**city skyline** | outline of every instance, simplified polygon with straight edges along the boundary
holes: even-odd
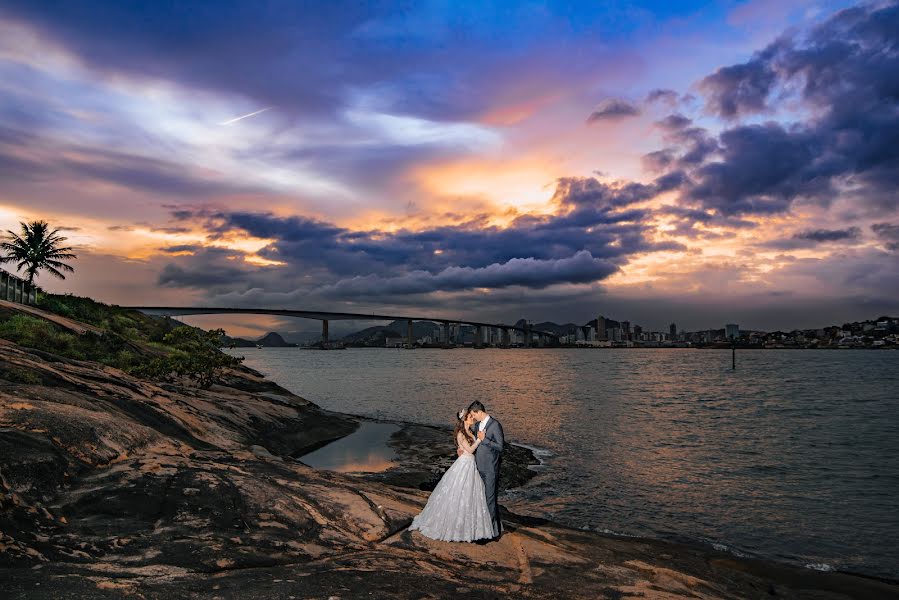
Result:
[[[539,332],[549,332],[557,335],[554,341],[562,345],[572,345],[594,342],[647,342],[701,344],[712,344],[730,341],[732,336],[744,344],[781,343],[784,338],[792,345],[795,337],[802,343],[815,341],[811,346],[838,346],[841,338],[871,337],[868,344],[875,338],[884,338],[892,345],[899,344],[899,317],[885,315],[852,322],[832,323],[810,328],[791,327],[771,330],[749,329],[734,323],[688,330],[671,323],[666,328],[655,329],[637,324],[600,315],[584,324],[545,321],[537,323],[522,319],[503,325],[481,327],[483,342],[488,345],[522,344],[525,336],[521,330],[503,332],[509,325],[533,327],[535,341]],[[359,321],[335,321],[329,328],[333,335],[330,339],[345,341],[367,335],[383,335],[389,342],[392,336],[396,338],[396,345],[408,345],[409,334],[405,320],[399,319],[392,322],[375,320],[360,328]],[[414,320],[416,329],[432,327],[433,332],[423,335],[415,334],[412,339],[425,344],[446,343],[446,330],[437,322],[423,318]],[[284,335],[288,342],[304,345],[321,341],[321,334],[316,326],[308,330],[270,331],[260,338],[274,334],[279,336]],[[456,341],[476,339],[477,326],[461,322],[449,324],[450,339]],[[251,342],[256,339],[230,335],[227,331],[227,337]],[[182,315],[179,320],[186,321]]]
[[[735,321],[750,329],[808,328],[899,312],[899,208],[894,189],[899,176],[899,122],[894,74],[899,68],[898,3],[751,0],[747,2],[590,4],[421,3],[409,9],[340,3],[305,11],[293,3],[191,5],[190,9],[151,4],[5,2],[0,16],[0,229],[17,229],[21,220],[45,219],[64,230],[79,255],[76,274],[61,282],[41,276],[39,286],[119,304],[192,304],[246,307],[336,308],[356,312],[465,314],[496,322],[511,315],[582,322],[603,311],[665,331],[671,318],[687,329]],[[190,317],[189,322],[249,336],[286,328],[283,318]]]

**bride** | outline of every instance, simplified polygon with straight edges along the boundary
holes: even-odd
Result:
[[[481,441],[474,438],[469,428],[475,420],[468,410],[458,412],[455,429],[455,439],[462,453],[447,471],[436,486],[422,512],[413,519],[410,530],[419,530],[423,535],[436,540],[459,542],[470,542],[481,539],[494,538],[497,533],[493,531],[491,515],[487,505],[484,484],[475,464],[474,453]]]

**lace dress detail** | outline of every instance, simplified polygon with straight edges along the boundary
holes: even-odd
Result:
[[[427,537],[438,540],[457,542],[471,542],[476,540],[495,537],[490,511],[487,506],[484,485],[476,466],[473,453],[481,441],[479,439],[470,445],[460,432],[457,442],[463,453],[446,472],[433,491],[421,513],[414,518],[409,530],[417,530]]]

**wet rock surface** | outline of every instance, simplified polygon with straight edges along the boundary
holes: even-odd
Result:
[[[448,429],[407,423],[398,423],[400,429],[390,437],[388,445],[395,450],[398,457],[396,466],[384,472],[364,475],[365,479],[428,491],[433,490],[443,474],[457,458],[456,447],[453,438],[452,430]],[[499,487],[501,492],[524,485],[537,474],[530,468],[541,463],[530,450],[507,442],[504,448]]]
[[[507,534],[487,545],[437,543],[405,528],[427,499],[426,488],[454,458],[447,430],[405,426],[390,440],[402,463],[384,474],[359,477],[312,469],[291,458],[354,431],[359,419],[326,412],[247,370],[231,373],[226,384],[206,390],[168,385],[163,387],[96,364],[60,359],[0,341],[0,580],[4,598],[444,598],[455,595],[470,598],[899,598],[899,586],[842,573],[820,573],[662,542],[601,536],[507,514]],[[504,466],[512,465],[506,486],[527,478],[529,457],[512,448]]]

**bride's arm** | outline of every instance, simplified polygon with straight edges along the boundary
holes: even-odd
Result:
[[[480,443],[480,440],[476,440],[473,444],[468,443],[468,441],[464,435],[461,431],[456,438],[460,448],[466,452],[473,454],[476,449]]]

